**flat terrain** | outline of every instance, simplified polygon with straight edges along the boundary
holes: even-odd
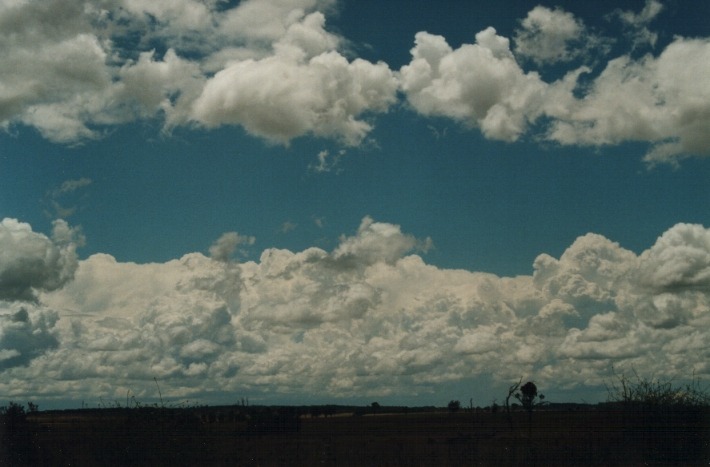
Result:
[[[6,426],[0,464],[37,465],[243,465],[422,466],[507,465],[707,465],[710,461],[710,419],[707,413],[632,413],[608,410],[549,410],[532,413],[514,412],[509,418],[506,413],[434,412],[366,413],[358,415],[342,413],[313,417],[305,409],[224,407],[191,409],[110,409],[31,413],[9,433]]]

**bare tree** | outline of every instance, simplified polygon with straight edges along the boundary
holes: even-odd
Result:
[[[514,396],[518,390],[522,381],[522,376],[519,381],[510,386],[508,390],[508,393],[505,399],[505,407],[508,420],[511,429],[512,431],[512,416],[510,412],[510,403],[509,405],[510,398]]]

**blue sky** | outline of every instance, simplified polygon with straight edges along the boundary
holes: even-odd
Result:
[[[708,296],[704,289],[709,263],[710,99],[708,4],[682,1],[528,2],[289,0],[142,2],[1,3],[0,62],[0,217],[3,221],[0,268],[0,370],[27,384],[0,387],[0,399],[30,395],[49,401],[90,398],[127,390],[150,397],[153,377],[161,377],[177,397],[201,397],[208,402],[238,390],[264,400],[351,399],[356,395],[443,404],[454,396],[468,401],[467,387],[480,379],[493,387],[476,395],[486,399],[518,376],[563,382],[559,398],[597,397],[612,366],[677,377],[710,374],[707,364]],[[287,365],[287,355],[320,350],[351,369],[340,377],[312,362],[287,384],[262,367]],[[179,329],[156,344],[148,339],[154,325],[183,321],[205,325],[186,338]],[[679,364],[680,336],[695,336],[696,357]],[[133,352],[153,355],[141,368],[120,364]],[[549,318],[547,339],[530,323]],[[507,360],[509,370],[495,378],[493,362]],[[227,309],[229,330],[211,325]],[[49,375],[44,387],[29,380],[38,372]],[[580,361],[591,362],[586,371],[569,373]],[[349,273],[327,271],[346,260]],[[291,272],[277,281],[268,268]],[[53,361],[84,362],[79,370]],[[128,288],[125,277],[147,278]]]

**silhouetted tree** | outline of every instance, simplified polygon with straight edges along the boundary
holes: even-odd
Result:
[[[375,413],[379,412],[381,407],[379,403],[377,402],[372,402],[371,405],[372,412]]]
[[[516,393],[515,396],[521,403],[524,408],[530,413],[533,409],[533,408],[537,406],[542,405],[545,397],[544,394],[539,394],[536,386],[533,382],[529,381],[524,385],[520,388],[520,392]]]
[[[508,393],[505,399],[505,406],[506,414],[511,431],[513,429],[513,423],[512,416],[510,412],[510,399],[518,390],[522,381],[522,376],[519,381],[510,386],[509,385]]]
[[[453,413],[458,411],[459,410],[461,406],[460,401],[456,400],[451,400],[448,404],[448,408],[449,412]]]

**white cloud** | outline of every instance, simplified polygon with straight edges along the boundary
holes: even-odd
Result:
[[[47,192],[45,202],[50,206],[46,212],[49,217],[64,219],[74,214],[78,208],[78,205],[66,206],[65,202],[70,198],[78,191],[87,186],[91,185],[94,181],[85,177],[77,179],[65,180],[61,185]]]
[[[634,48],[647,44],[654,47],[658,38],[658,34],[649,30],[648,25],[660,14],[664,7],[658,0],[646,0],[644,8],[638,13],[631,11],[625,11],[617,10],[615,13],[620,19],[630,30]]]
[[[62,195],[67,193],[71,193],[79,189],[89,185],[94,182],[90,179],[85,177],[81,177],[83,178],[67,180],[62,183],[60,187],[53,191],[53,195],[57,196]]]
[[[710,290],[710,231],[699,225],[683,224],[677,224],[661,236],[653,247],[648,250],[640,257],[641,263],[641,271],[640,278],[643,284],[648,286],[657,291]]]
[[[54,235],[51,239],[40,233],[33,232],[29,224],[19,222],[15,219],[5,218],[0,223],[0,300],[22,300],[33,301],[37,291],[45,291],[58,289],[71,280],[77,267],[76,247],[81,241],[76,231],[68,226],[64,220],[54,221]]]
[[[7,308],[0,301],[0,371],[17,366],[27,365],[34,358],[49,350],[58,347],[58,342],[54,330],[55,325],[58,318],[57,314],[51,311],[30,309],[26,306],[18,308],[12,306]]]
[[[537,6],[527,14],[526,18],[521,21],[521,28],[517,30],[514,38],[515,46],[515,52],[518,56],[530,59],[539,65],[550,63],[570,61],[586,52],[578,46],[587,35],[585,26],[570,13],[558,8],[552,9],[542,6]]]
[[[318,163],[309,165],[309,169],[317,173],[321,173],[330,172],[336,169],[336,174],[341,172],[337,168],[340,161],[346,154],[346,150],[342,149],[335,154],[331,155],[330,151],[326,150],[320,151],[317,155]]]
[[[296,137],[308,134],[339,139],[347,145],[358,145],[371,129],[371,125],[358,117],[369,112],[384,112],[395,100],[397,84],[393,74],[384,63],[375,64],[359,59],[349,62],[333,48],[332,37],[323,30],[324,18],[321,13],[313,13],[289,28],[282,40],[275,44],[275,54],[262,59],[249,59],[230,64],[207,82],[200,97],[195,101],[191,117],[195,122],[210,127],[231,124],[243,125],[250,133],[276,142],[285,143]]]
[[[279,231],[280,233],[285,234],[290,232],[296,229],[299,225],[288,220],[284,222],[280,225]]]
[[[214,6],[214,2],[202,2],[191,0],[122,0],[122,5],[126,10],[132,14],[140,16],[149,16],[156,21],[170,26],[178,31],[186,30],[199,30],[209,26],[212,18],[212,13],[209,6]]]
[[[245,236],[235,232],[226,232],[209,248],[210,257],[216,261],[227,262],[235,253],[240,245],[253,245],[256,240],[254,236]]]
[[[543,121],[541,138],[565,145],[600,146],[636,141],[650,143],[645,159],[650,164],[666,162],[674,163],[682,157],[710,155],[709,86],[705,77],[710,76],[710,42],[706,39],[690,39],[678,37],[657,56],[648,55],[637,59],[628,54],[609,60],[599,75],[587,65],[570,71],[561,79],[552,83],[544,82],[536,72],[524,72],[511,53],[508,40],[489,28],[477,34],[475,44],[465,44],[454,51],[443,37],[421,32],[416,35],[411,62],[400,70],[401,87],[413,109],[424,116],[445,116],[481,130],[487,138],[514,141],[527,134],[533,124]],[[589,62],[598,55],[598,50],[591,56],[592,49],[607,51],[607,41],[591,33],[569,13],[539,6],[531,10],[515,37],[517,56],[531,59],[539,65],[581,58]],[[647,24],[660,13],[661,5],[650,0],[641,13],[618,12],[621,18],[634,27]],[[578,81],[582,74],[589,74],[588,84],[581,86]]]
[[[63,144],[102,137],[104,127],[140,119],[164,118],[165,128],[194,123],[211,127],[227,124],[242,125],[255,135],[283,143],[306,134],[336,139],[350,145],[359,144],[372,127],[364,118],[367,114],[385,111],[395,100],[397,83],[387,66],[358,59],[350,62],[337,51],[341,38],[325,30],[325,12],[334,6],[333,1],[299,0],[249,0],[230,8],[218,2],[118,0],[102,3],[100,7],[73,0],[68,2],[16,3],[0,6],[0,38],[0,124],[6,128],[17,122],[36,127],[46,138]],[[162,58],[156,57],[151,41],[160,41],[167,49]]]
[[[277,41],[284,36],[289,27],[302,19],[307,13],[315,11],[329,11],[335,4],[335,0],[247,0],[240,3],[238,7],[227,11],[220,23],[221,32],[225,35],[236,35],[252,41],[258,41],[269,44]]]
[[[509,48],[509,40],[497,35],[492,27],[476,34],[476,44],[465,44],[455,51],[448,45],[443,37],[421,32],[416,35],[415,46],[412,50],[412,61],[400,70],[401,86],[409,102],[417,112],[429,116],[444,116],[453,118],[471,126],[480,127],[486,137],[508,141],[516,141],[527,129],[528,123],[539,115],[547,86],[536,73],[524,73],[515,60]]]
[[[75,0],[42,2],[4,2],[0,9],[0,126],[7,130],[18,124],[33,126],[48,140],[70,144],[103,137],[111,126],[142,119],[162,120],[166,132],[177,126],[239,125],[257,137],[284,145],[301,136],[329,138],[350,146],[362,143],[373,128],[372,116],[389,110],[402,90],[412,108],[424,116],[443,116],[481,130],[487,138],[513,142],[527,135],[567,145],[611,145],[636,140],[651,145],[646,157],[648,163],[673,162],[688,156],[707,156],[710,152],[707,85],[709,48],[707,39],[677,37],[659,54],[637,58],[631,54],[642,44],[655,44],[656,36],[647,27],[664,9],[657,0],[648,0],[642,10],[613,12],[633,35],[632,50],[605,63],[600,61],[609,44],[567,11],[539,6],[530,11],[513,37],[515,54],[537,65],[566,64],[577,58],[590,66],[567,71],[559,81],[545,82],[536,71],[523,71],[510,48],[510,41],[489,28],[477,33],[475,42],[452,49],[443,37],[421,32],[416,35],[411,62],[395,74],[387,65],[344,56],[348,40],[326,29],[326,16],[337,7],[334,0],[247,0],[235,5],[218,1],[181,0],[177,1],[111,0],[96,4]],[[324,155],[318,168],[328,168]],[[590,74],[581,85],[580,75]]]
[[[632,11],[618,11],[617,13],[622,20],[632,26],[637,27],[645,26],[657,17],[664,8],[662,3],[657,0],[646,0],[644,7],[641,12],[635,13]]]
[[[169,397],[192,397],[205,391],[333,397],[423,394],[464,378],[490,376],[503,386],[523,375],[533,377],[542,387],[571,388],[581,385],[598,386],[611,377],[611,365],[618,371],[633,368],[641,374],[675,378],[710,377],[706,356],[710,318],[710,296],[707,273],[710,230],[700,226],[680,224],[666,231],[650,249],[638,255],[597,234],[582,235],[558,259],[542,254],[535,262],[533,275],[508,278],[477,272],[436,268],[410,252],[420,242],[395,225],[365,218],[355,235],[345,236],[331,253],[314,247],[298,252],[266,248],[257,262],[218,262],[196,252],[163,264],[120,263],[106,255],[95,255],[81,262],[73,280],[62,289],[40,294],[41,305],[32,305],[21,313],[22,305],[5,301],[0,310],[0,364],[6,378],[0,378],[0,392],[49,398],[68,392],[90,401],[129,389],[138,397],[153,397],[155,376]]]
[[[0,89],[0,117],[4,120],[16,119],[26,124],[35,126],[46,138],[60,142],[68,142],[79,138],[94,138],[97,134],[86,125],[95,107],[102,105],[102,93],[110,88],[111,78],[105,66],[106,52],[95,36],[85,33],[63,38],[43,37],[39,43],[15,45],[13,40],[0,32],[0,43],[5,51],[0,53],[0,60],[3,64],[1,73],[3,85]],[[42,27],[36,24],[27,27]]]
[[[118,73],[121,79],[119,83],[114,86],[113,93],[117,101],[121,103],[121,109],[127,115],[149,118],[160,112],[164,113],[166,126],[169,127],[186,122],[193,101],[200,93],[205,80],[198,64],[179,57],[173,49],[168,49],[161,61],[155,59],[154,51],[141,53],[136,63],[130,60],[123,65]]]
[[[372,218],[367,217],[362,220],[356,236],[350,237],[341,236],[340,244],[333,253],[333,257],[337,260],[348,262],[352,260],[358,260],[367,265],[380,261],[392,263],[398,260],[406,253],[414,249],[417,245],[417,240],[412,236],[403,234],[399,226],[385,223],[374,222]]]
[[[706,130],[710,127],[710,85],[707,78],[710,74],[710,40],[677,38],[657,57],[647,56],[639,60],[634,60],[628,56],[622,56],[609,62],[606,68],[593,82],[587,94],[581,99],[569,101],[566,109],[560,108],[554,113],[555,119],[548,135],[550,139],[563,144],[601,145],[617,144],[626,141],[644,141],[654,144],[644,159],[651,163],[669,162],[691,155],[707,156],[710,152],[710,138]]]

